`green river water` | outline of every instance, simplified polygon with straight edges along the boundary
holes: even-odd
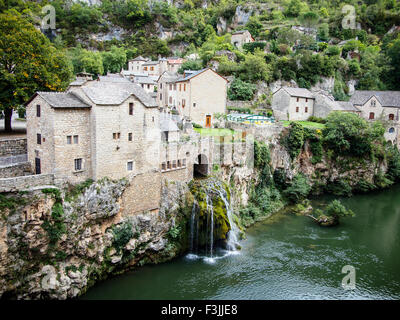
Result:
[[[88,290],[82,299],[400,299],[400,184],[390,189],[372,194],[362,195],[341,199],[342,203],[356,213],[356,217],[342,219],[340,226],[328,228],[319,227],[306,217],[279,213],[247,230],[247,239],[241,241],[242,249],[239,254],[233,254],[218,258],[212,263],[203,259],[178,258],[168,263],[142,267],[132,272],[103,281]],[[356,271],[356,288],[352,290],[344,290],[341,285],[342,279],[345,275],[340,272],[345,265],[352,265]],[[317,206],[324,206],[331,198],[326,197],[312,202]]]

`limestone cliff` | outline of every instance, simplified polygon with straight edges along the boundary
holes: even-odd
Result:
[[[187,219],[185,208],[191,207],[191,201],[187,186],[181,183],[164,183],[162,187],[162,198],[159,211],[134,214],[127,212],[121,204],[122,195],[131,187],[127,180],[113,181],[104,179],[87,187],[80,194],[70,195],[56,189],[40,189],[22,193],[3,195],[0,222],[0,295],[15,297],[19,299],[37,299],[44,298],[63,299],[75,297],[85,291],[87,287],[100,279],[127,269],[147,263],[156,263],[168,260],[185,250],[185,227]]]

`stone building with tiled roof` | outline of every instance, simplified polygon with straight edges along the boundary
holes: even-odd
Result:
[[[204,127],[211,127],[215,121],[215,115],[218,113],[226,113],[227,80],[214,71],[209,68],[195,71],[186,70],[183,75],[180,75],[166,72],[158,79],[158,95],[157,100],[161,108],[172,110],[183,118],[190,119],[191,121]]]
[[[119,179],[130,174],[138,174],[158,169],[159,165],[158,161],[160,148],[159,113],[157,102],[143,88],[123,78],[113,77],[100,77],[98,81],[73,82],[66,92],[60,93],[38,92],[26,103],[27,109],[27,125],[28,159],[37,173],[53,173],[56,178],[65,178],[71,182],[80,182],[90,178],[95,180],[104,177]]]

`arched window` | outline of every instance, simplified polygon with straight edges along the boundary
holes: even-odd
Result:
[[[389,133],[394,133],[395,132],[395,128],[391,127],[390,129],[389,127]]]
[[[394,114],[389,114],[389,120],[394,120]]]
[[[370,112],[369,117],[370,120],[374,119],[374,113],[372,112]]]

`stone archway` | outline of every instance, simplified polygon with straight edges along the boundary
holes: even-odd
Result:
[[[193,173],[194,177],[204,177],[208,175],[209,171],[209,165],[208,161],[207,156],[203,154],[199,154],[195,160],[194,164]]]

